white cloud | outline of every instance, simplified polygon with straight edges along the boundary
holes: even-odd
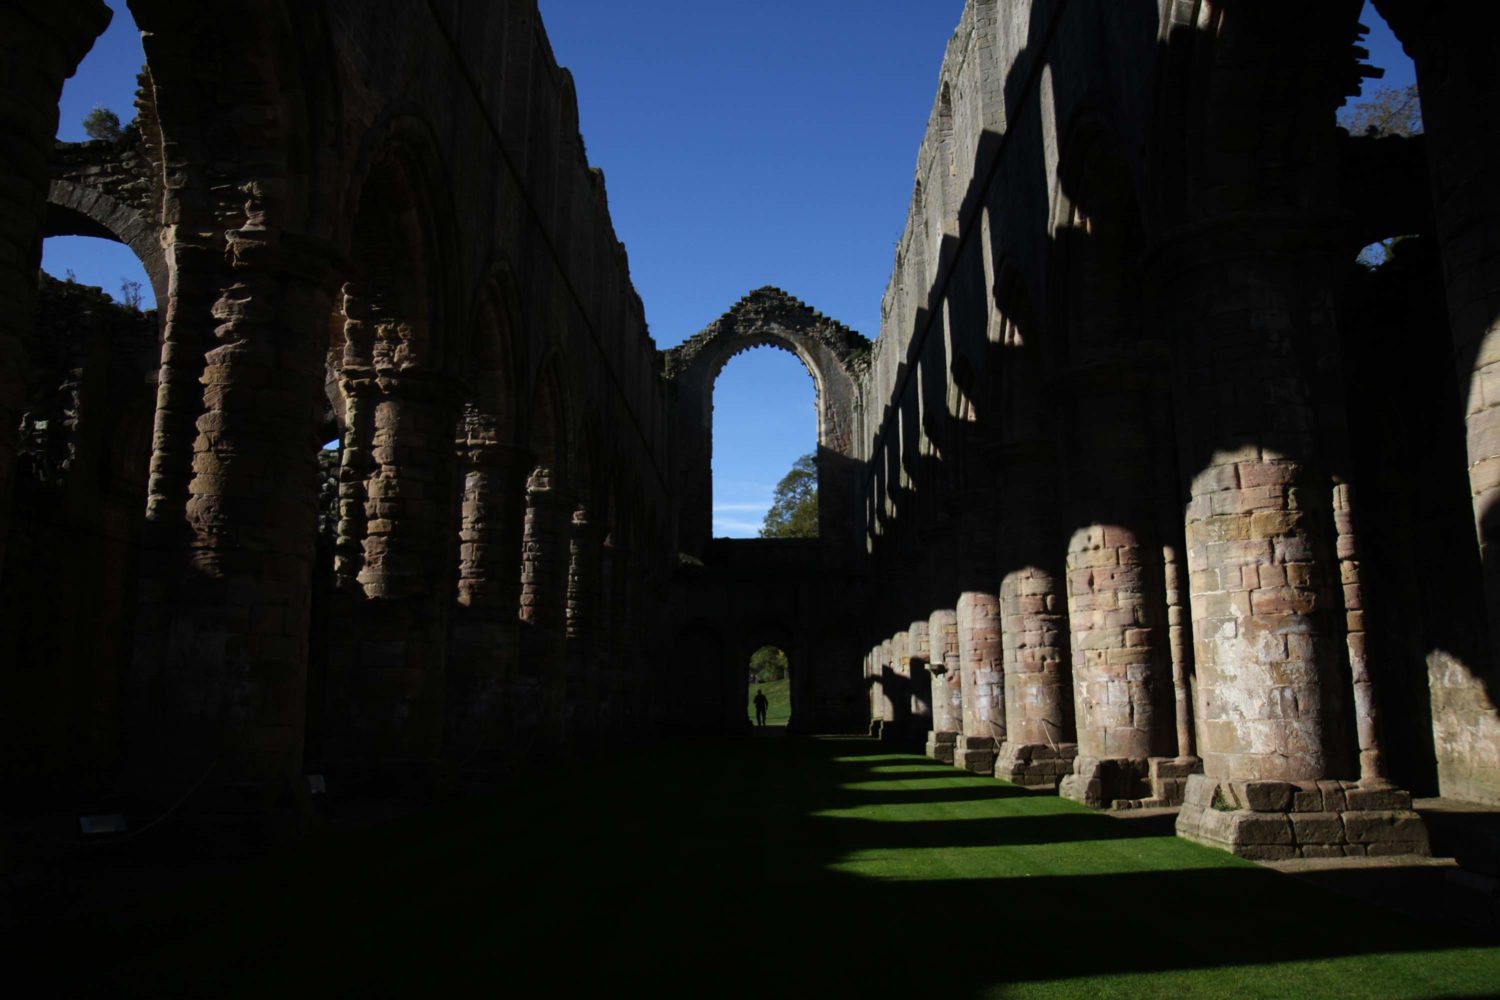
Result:
[[[762,525],[759,521],[752,522],[740,520],[715,518],[713,522],[713,533],[719,537],[740,537],[757,535]]]
[[[769,509],[769,503],[728,503],[726,504],[716,504],[712,510],[716,513],[763,513]]]

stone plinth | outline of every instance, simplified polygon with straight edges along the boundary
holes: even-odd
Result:
[[[1202,770],[1201,761],[1195,757],[1174,758],[1164,757],[1138,758],[1088,758],[1080,756],[1075,759],[1072,774],[1063,777],[1058,789],[1060,795],[1093,808],[1112,808],[1117,809],[1174,807],[1183,804],[1188,777]]]
[[[1000,748],[994,771],[995,776],[1024,787],[1046,789],[1056,789],[1063,778],[1072,773],[1077,751],[1076,743],[1063,743],[1054,745],[1007,743]]]
[[[935,731],[929,732],[925,750],[926,755],[936,760],[946,763],[953,764],[955,760],[956,743],[959,733],[948,731]]]
[[[955,734],[954,754],[952,763],[957,767],[982,775],[990,775],[994,773],[996,755],[995,740],[989,737],[978,737],[961,734]]]
[[[1187,778],[1185,798],[1176,827],[1179,836],[1253,860],[1410,855],[1429,856],[1430,850],[1425,823],[1412,808],[1410,793],[1391,786],[1372,787],[1353,781],[1223,781],[1199,774]]]

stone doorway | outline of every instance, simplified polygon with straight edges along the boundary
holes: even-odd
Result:
[[[775,645],[766,645],[759,648],[749,657],[747,698],[747,716],[751,725],[758,729],[784,731],[789,723],[792,712],[792,688],[789,659],[785,651]],[[760,721],[758,700],[762,696],[765,700],[765,719]]]

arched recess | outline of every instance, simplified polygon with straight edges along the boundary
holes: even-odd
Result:
[[[464,398],[453,373],[451,325],[457,313],[453,216],[431,134],[419,119],[404,115],[371,131],[348,194],[347,267],[331,330],[344,421],[335,576],[328,713],[335,732],[328,745],[335,764],[429,759],[438,752],[445,700],[447,618],[453,587],[455,430]]]
[[[854,414],[858,382],[868,366],[870,344],[865,338],[776,288],[761,288],[738,302],[729,312],[683,344],[666,352],[665,374],[673,388],[675,437],[679,456],[679,544],[683,551],[700,556],[712,535],[712,397],[715,380],[726,363],[739,352],[760,346],[772,346],[794,353],[805,366],[814,382],[818,417],[818,469],[820,538],[836,548],[852,548],[859,543],[855,485],[857,481],[853,444]]]
[[[503,264],[495,268],[471,309],[464,349],[465,397],[456,432],[458,510],[457,519],[457,588],[449,622],[446,745],[452,759],[482,767],[515,746],[512,680],[520,658],[519,605],[527,478],[534,465],[524,444],[524,340],[519,334],[519,306],[509,268]]]

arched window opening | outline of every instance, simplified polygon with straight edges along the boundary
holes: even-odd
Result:
[[[799,359],[782,350],[753,350],[730,361],[716,380],[713,393],[712,510],[713,534],[717,537],[818,537],[816,387]]]
[[[42,271],[54,279],[99,289],[117,304],[139,312],[153,311],[157,305],[153,288],[145,268],[131,248],[116,240],[100,237],[74,235],[49,237],[43,241]]]
[[[779,647],[769,645],[758,648],[750,657],[748,675],[748,712],[750,721],[756,726],[769,728],[786,727],[791,717],[790,666],[787,654]]]

